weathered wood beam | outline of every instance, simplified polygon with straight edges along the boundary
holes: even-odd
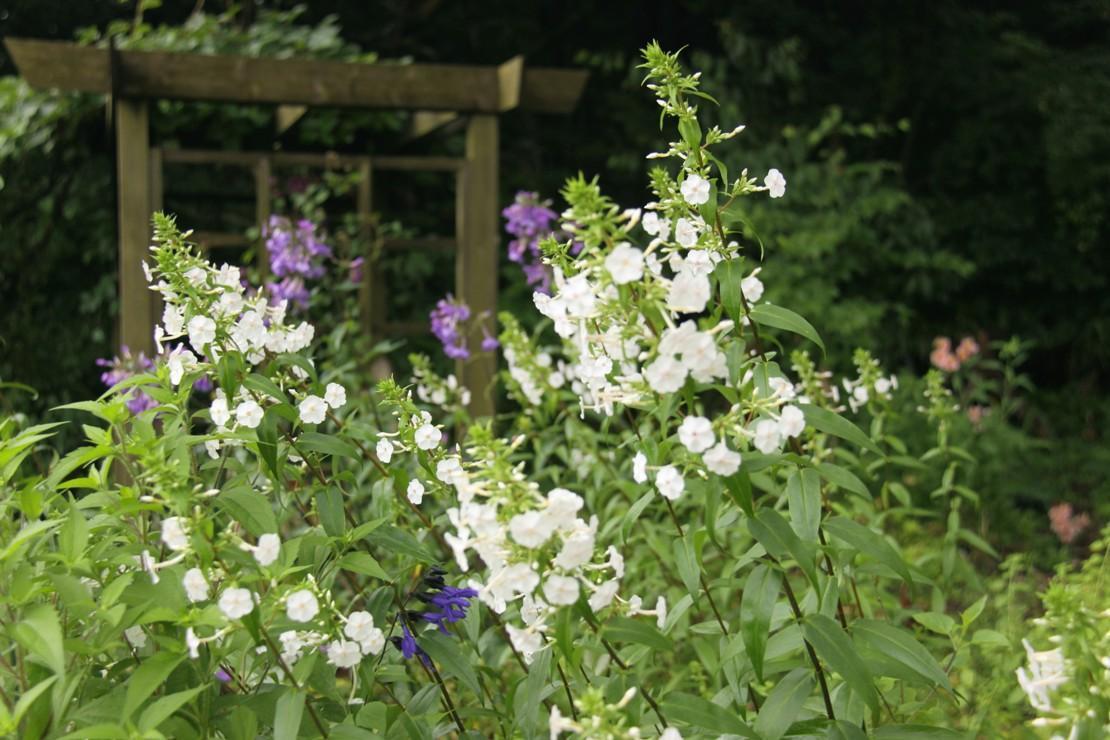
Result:
[[[503,112],[515,109],[520,105],[524,65],[524,57],[519,55],[498,66],[497,70],[499,99],[499,110]]]
[[[148,286],[141,263],[150,255],[152,206],[150,174],[149,119],[148,105],[145,101],[125,100],[116,100],[117,189],[119,244],[119,341],[133,352],[143,351],[150,357],[154,348],[152,324],[153,295]]]
[[[523,69],[523,59],[517,58],[498,67],[430,64],[374,64],[298,59],[142,51],[116,51],[117,93],[123,97],[186,99],[268,104],[433,110],[485,113],[500,113],[518,106],[541,112],[569,112],[576,103],[587,73],[581,70]],[[3,41],[21,74],[33,87],[106,93],[112,92],[110,50],[62,42],[9,38]]]
[[[460,114],[454,111],[414,111],[409,127],[408,140],[418,139],[441,129],[448,125],[461,120]]]
[[[309,108],[304,105],[279,105],[275,112],[275,123],[276,133],[279,137],[283,135],[304,117]]]
[[[541,113],[566,114],[574,110],[582,94],[589,76],[589,71],[580,69],[525,68],[523,72],[520,106],[524,110]]]
[[[456,234],[459,241],[456,259],[456,295],[469,306],[474,317],[483,316],[492,333],[496,334],[496,313],[498,289],[499,231],[498,211],[499,121],[496,115],[478,115],[470,117],[466,134],[466,168],[460,175],[457,197]],[[492,416],[495,410],[492,386],[496,371],[496,353],[478,351],[481,336],[475,331],[467,338],[471,353],[470,360],[457,362],[456,374],[471,393],[470,413],[473,417]]]

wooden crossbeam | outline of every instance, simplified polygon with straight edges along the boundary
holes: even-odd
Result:
[[[382,249],[389,251],[418,251],[451,252],[457,250],[457,240],[451,237],[444,237],[430,236],[428,237],[406,238],[393,238],[387,237],[382,240]]]
[[[328,168],[344,168],[357,169],[369,161],[374,169],[396,171],[430,171],[455,172],[465,167],[465,159],[442,156],[375,156],[344,154],[331,151],[322,152],[257,151],[189,149],[164,148],[161,153],[166,164],[231,165],[253,169],[261,159],[268,159],[276,166],[302,166]]]
[[[457,111],[465,113],[498,113],[518,107],[548,113],[570,112],[576,103],[588,73],[583,70],[524,68],[520,57],[498,66],[366,63],[143,51],[116,51],[116,93],[124,97],[202,100],[269,104]],[[21,75],[34,87],[104,93],[113,92],[110,50],[64,42],[9,38],[4,42]]]

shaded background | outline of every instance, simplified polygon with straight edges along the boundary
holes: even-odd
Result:
[[[524,188],[554,199],[568,174],[596,174],[617,202],[635,206],[645,199],[646,154],[662,144],[651,99],[639,85],[638,48],[655,37],[667,48],[687,47],[685,63],[704,71],[704,84],[722,105],[705,113],[725,126],[748,124],[726,161],[731,170],[780,168],[789,182],[786,199],[752,207],[751,222],[766,246],[768,297],[808,315],[828,342],[831,358],[846,364],[853,346],[867,346],[893,370],[923,371],[935,335],[974,335],[982,342],[1019,336],[1033,344],[1027,369],[1036,387],[1019,420],[1034,447],[997,450],[993,474],[1007,478],[1013,499],[1039,516],[1051,502],[1065,499],[1093,509],[1106,499],[1110,454],[1103,443],[1110,330],[1110,257],[1106,249],[1110,205],[1110,3],[1098,0],[995,2],[680,2],[484,3],[318,1],[289,14],[295,3],[149,2],[138,25],[134,1],[8,0],[0,10],[0,34],[73,40],[82,28],[120,35],[122,45],[346,58],[372,53],[386,59],[495,64],[522,53],[530,64],[587,67],[593,73],[578,111],[564,118],[510,112],[502,124],[502,203]],[[112,355],[115,245],[111,139],[100,98],[31,95],[10,78],[0,83],[0,380],[26,382],[41,391],[38,401],[5,399],[33,411],[100,392],[94,358]],[[194,146],[261,148],[274,142],[272,109],[163,103],[154,114],[154,138]],[[403,152],[404,115],[313,111],[284,147]],[[444,207],[432,183],[416,181],[389,186],[381,209],[411,227],[433,229]],[[235,221],[235,183],[198,182],[176,177],[183,224],[206,218]],[[398,269],[395,300],[423,312],[443,292],[442,267],[417,258]],[[524,307],[528,295],[515,271],[505,265],[502,308]],[[211,17],[182,27],[199,6]],[[10,60],[0,57],[0,75],[14,73]]]

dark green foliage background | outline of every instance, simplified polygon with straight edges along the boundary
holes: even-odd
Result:
[[[1110,2],[1095,0],[996,2],[804,2],[800,0],[562,3],[325,0],[308,3],[296,23],[324,30],[291,32],[292,19],[266,13],[295,5],[268,1],[240,9],[234,23],[148,37],[145,45],[350,58],[361,52],[428,62],[497,63],[522,53],[530,64],[589,67],[593,75],[578,111],[564,118],[512,112],[502,122],[502,202],[522,187],[553,196],[569,173],[601,174],[602,185],[619,203],[642,203],[646,153],[662,145],[635,67],[639,47],[655,37],[667,48],[688,47],[686,58],[721,102],[721,125],[748,124],[728,164],[730,169],[780,167],[789,179],[787,197],[747,214],[766,249],[768,295],[809,315],[828,343],[832,359],[846,363],[853,345],[869,346],[892,369],[923,370],[934,335],[1021,336],[1034,342],[1029,370],[1039,391],[1023,414],[1021,442],[992,449],[991,469],[1013,482],[1012,496],[1039,516],[1053,500],[1103,500],[1110,463],[1100,451],[1107,411],[1110,255],[1106,249],[1110,210]],[[30,383],[43,394],[32,410],[98,393],[95,358],[112,354],[115,238],[111,139],[99,99],[23,98],[0,86],[0,342],[0,380]],[[227,148],[268,146],[274,137],[269,109],[162,103],[154,116],[155,140]],[[134,1],[9,0],[0,10],[0,34],[72,40],[81,27],[122,28],[134,18]],[[402,142],[403,115],[316,111],[284,146],[410,152]],[[382,208],[415,227],[435,228],[423,187],[389,189]],[[181,25],[199,4],[212,14],[228,12],[226,3],[168,0],[144,13],[150,24]],[[511,310],[529,301],[514,269],[506,264],[502,306]],[[401,302],[429,304],[436,296],[399,296]],[[0,58],[0,73],[14,72],[9,60]]]

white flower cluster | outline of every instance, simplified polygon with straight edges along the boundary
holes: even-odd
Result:
[[[300,351],[310,344],[314,336],[314,328],[305,321],[291,327],[285,324],[287,301],[281,301],[271,304],[261,292],[248,296],[238,267],[225,264],[218,268],[198,259],[183,275],[184,281],[171,281],[164,276],[156,282],[149,268],[147,273],[152,289],[160,294],[164,301],[163,321],[155,330],[155,339],[161,352],[164,342],[186,337],[194,351],[216,362],[227,351],[239,351],[250,364],[257,365],[273,355]],[[183,349],[169,365],[176,385],[183,371],[191,368],[197,362],[197,355]]]
[[[172,385],[179,385],[187,373],[200,372],[217,382],[216,363],[228,353],[237,352],[248,365],[256,366],[278,355],[300,352],[310,345],[314,337],[314,326],[303,321],[295,326],[285,325],[287,301],[270,302],[261,291],[248,294],[239,268],[225,264],[218,268],[204,260],[179,251],[170,259],[165,258],[173,246],[156,244],[152,246],[158,266],[157,274],[143,263],[151,289],[160,294],[164,302],[163,321],[155,330],[155,339],[161,353],[165,342],[186,338],[192,350],[179,343],[169,352],[166,363]],[[218,433],[259,427],[265,415],[263,403],[276,401],[242,387],[230,399],[225,389],[216,387],[209,411],[210,418]],[[308,379],[308,372],[295,364],[283,380],[298,399],[299,419],[306,424],[322,424],[329,409],[337,409],[347,404],[346,390],[337,383],[327,384],[323,397],[295,388]],[[209,455],[216,458],[221,440],[213,439],[205,443]],[[174,267],[184,260],[189,265],[179,272]]]
[[[584,738],[605,738],[609,740],[639,740],[643,737],[656,737],[655,730],[650,730],[646,733],[637,726],[624,727],[623,712],[639,690],[631,687],[615,704],[606,703],[597,690],[589,689],[582,698],[575,701],[579,717],[571,718],[563,715],[556,704],[550,708],[548,727],[550,740],[558,740],[565,732]],[[666,727],[656,736],[661,740],[683,740],[683,736],[676,728]]]
[[[1022,640],[1029,663],[1028,669],[1022,667],[1015,670],[1019,684],[1029,699],[1031,705],[1040,712],[1053,712],[1052,692],[1069,681],[1068,665],[1060,648],[1044,651],[1036,651],[1028,640]]]
[[[558,607],[574,605],[585,592],[595,612],[608,607],[615,599],[625,563],[614,548],[610,548],[604,561],[595,562],[595,543],[598,525],[596,516],[586,520],[580,515],[585,501],[577,493],[558,487],[544,494],[516,468],[489,462],[493,456],[474,446],[466,450],[475,462],[466,462],[456,453],[438,455],[435,464],[436,479],[454,491],[457,505],[446,510],[454,531],[444,535],[462,572],[470,572],[469,551],[476,552],[486,569],[484,583],[475,578],[468,584],[479,592],[479,599],[497,613],[504,613],[513,602],[519,605],[520,624],[506,624],[513,645],[527,660],[543,646],[548,619]]]
[[[146,269],[148,279],[165,302],[163,318],[154,335],[162,353],[164,343],[186,338],[191,349],[179,342],[164,356],[171,384],[178,387],[189,373],[206,376],[216,385],[208,412],[217,435],[258,428],[267,414],[263,404],[278,403],[278,399],[240,386],[233,396],[220,386],[219,364],[225,357],[241,357],[247,371],[280,355],[300,352],[310,345],[314,334],[311,324],[285,325],[286,302],[271,303],[261,292],[247,292],[238,268],[226,265],[217,268],[195,255],[174,231],[151,247],[157,270]],[[283,610],[285,619],[306,627],[284,631],[280,637],[282,657],[292,664],[308,649],[323,647],[331,664],[339,668],[353,667],[363,656],[380,653],[386,638],[367,611],[355,611],[343,617],[327,590],[321,590],[312,576],[294,586],[278,585],[276,564],[282,556],[282,542],[278,533],[264,533],[252,544],[234,526],[220,533],[220,539],[250,554],[270,586],[259,591],[244,586],[241,572],[225,572],[225,566],[186,567],[179,580],[189,603],[204,607],[212,600],[224,623],[205,637],[190,626],[186,631],[186,646],[191,657],[198,658],[203,644],[220,641],[235,630],[236,624],[262,606]],[[307,382],[310,373],[296,361],[286,370],[265,369],[279,389],[295,398],[302,424],[323,424],[329,412],[347,404],[346,388],[329,382],[317,396]],[[173,557],[160,563],[145,549],[137,560],[154,583],[159,582],[159,571],[200,559],[193,549],[194,523],[184,516],[167,516],[161,522],[160,540]],[[221,443],[232,442],[218,437],[206,443],[210,456],[216,457]],[[131,628],[127,636],[134,646],[146,640],[141,629]],[[198,494],[203,497],[219,496],[219,489]],[[430,427],[434,434],[433,444],[439,444],[440,430]]]
[[[437,375],[428,368],[414,367],[413,372],[417,398],[424,403],[449,411],[462,409],[469,405],[471,398],[471,394],[469,389],[461,385],[454,374],[449,374],[444,378]]]

